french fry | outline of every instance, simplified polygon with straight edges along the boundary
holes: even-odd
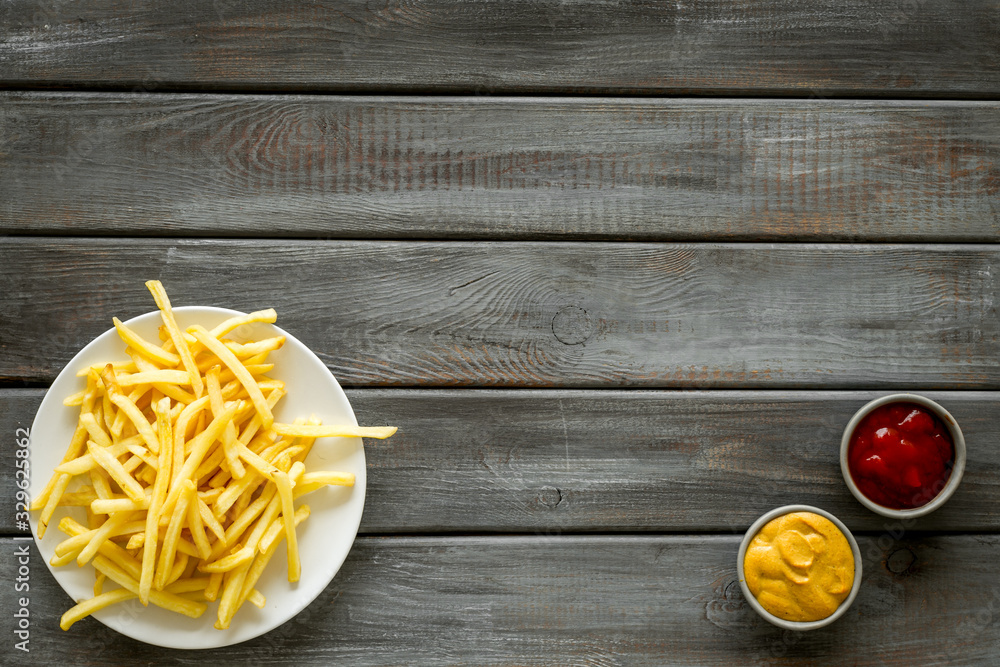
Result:
[[[261,549],[261,552],[250,567],[244,580],[244,597],[256,584],[284,536],[284,531],[281,526],[275,523],[268,529],[267,534],[274,532],[266,547]],[[310,515],[310,509],[308,505],[302,505],[296,511],[294,518],[296,527]],[[263,545],[264,541],[269,535],[265,535],[260,544]]]
[[[77,475],[82,474],[98,466],[89,452],[81,456],[61,464],[54,469],[58,472],[67,473],[71,475]],[[127,451],[131,451],[130,447],[144,441],[141,436],[137,435],[111,444],[107,449],[111,456],[117,458],[122,455]]]
[[[145,416],[136,404],[129,397],[122,393],[116,382],[113,368],[109,363],[102,374],[107,393],[112,403],[122,410],[143,437],[152,452],[158,453],[159,445],[157,438]]]
[[[223,573],[231,571],[251,560],[254,556],[253,549],[245,547],[233,553],[218,560],[202,564],[199,568],[200,571],[208,573]]]
[[[138,503],[145,501],[145,495],[142,487],[125,469],[121,463],[104,448],[92,441],[88,441],[88,450],[95,462],[105,470],[119,485],[129,498]]]
[[[200,617],[208,607],[204,604],[191,601],[169,592],[156,590],[151,590],[150,595],[150,602],[156,605],[185,615],[194,618]],[[94,560],[94,567],[121,586],[138,595],[138,583],[135,578],[130,576],[113,561],[102,555],[98,555]]]
[[[113,515],[99,528],[95,531],[91,539],[76,558],[78,565],[82,566],[91,560],[98,551],[101,545],[105,543],[111,534],[125,525],[133,514],[132,512],[121,512]]]
[[[239,479],[244,476],[245,470],[238,457],[236,449],[237,434],[235,426],[231,420],[222,435],[222,443],[223,453],[232,476]],[[224,400],[222,396],[219,378],[220,368],[216,365],[211,368],[206,375],[207,388],[213,413],[220,414],[224,409]]]
[[[99,553],[115,562],[131,576],[138,577],[140,572],[140,564],[133,558],[122,547],[109,540],[102,543],[98,550]],[[69,517],[63,517],[58,526],[61,531],[71,536],[78,536],[87,533],[88,529]]]
[[[69,407],[79,406],[82,405],[84,398],[86,394],[86,390],[82,390],[78,392],[69,396],[63,400],[63,405]]]
[[[273,351],[282,347],[287,339],[283,335],[271,338],[265,339],[251,343],[242,344],[231,341],[224,342],[225,347],[229,349],[239,360],[248,359],[263,353]]]
[[[56,545],[54,551],[57,556],[61,556],[71,553],[78,554],[96,534],[98,529],[92,529],[72,536]],[[121,525],[118,529],[112,531],[108,537],[115,537],[129,534],[141,530],[143,526],[143,522],[139,521],[132,521]],[[66,522],[73,521],[68,517],[63,517],[59,525],[61,531],[69,533],[65,527]]]
[[[258,608],[263,609],[266,603],[266,599],[260,592],[255,589],[251,589],[250,593],[247,595],[246,600]]]
[[[63,494],[60,499],[59,506],[69,506],[88,507],[97,497],[91,486],[86,490],[82,490]]]
[[[43,537],[52,514],[59,503],[59,498],[66,489],[70,478],[63,473],[53,472],[52,477],[39,495],[31,501],[30,510],[42,509],[38,524],[38,536]],[[86,446],[88,433],[85,427],[78,421],[72,439],[63,458],[63,463],[79,457]],[[97,397],[99,378],[97,371],[91,370],[88,374],[86,394],[81,409],[81,415],[91,412]],[[54,492],[56,497],[52,498]]]
[[[315,491],[326,486],[345,486],[349,487],[354,485],[356,480],[354,473],[329,471],[320,471],[322,472],[307,473],[303,475],[299,484],[297,484],[293,490],[293,498],[297,499],[301,496]]]
[[[270,428],[273,422],[273,416],[270,409],[254,379],[231,351],[215,337],[209,335],[203,327],[196,325],[193,329],[192,333],[204,346],[218,357],[233,373],[246,390],[257,411],[261,418],[263,428]]]
[[[63,631],[68,630],[76,622],[110,605],[136,598],[137,594],[122,588],[105,593],[95,594],[95,597],[79,603],[65,612],[60,620],[60,626]]]
[[[150,505],[150,500],[149,496],[144,495],[143,500],[137,502],[131,498],[108,498],[104,499],[100,498],[93,500],[90,504],[90,510],[96,514],[109,514],[121,512],[144,510],[148,509]]]
[[[188,385],[193,383],[188,372],[175,370],[152,370],[126,374],[116,374],[116,378],[120,387],[128,387],[145,384],[164,383],[168,383],[176,385]]]
[[[361,427],[346,425],[311,425],[305,424],[299,425],[293,424],[273,423],[272,428],[277,435],[288,436],[297,436],[314,438],[329,437],[359,437],[379,439],[385,439],[396,433],[398,427]]]
[[[213,602],[216,600],[224,578],[224,573],[212,573],[209,578],[209,584],[205,589],[205,594],[206,600]]]
[[[43,537],[46,531],[47,526],[58,504],[63,493],[66,489],[72,476],[63,473],[58,476],[49,495],[48,500],[42,510],[38,522],[38,534],[39,538]]]
[[[170,490],[164,504],[164,511],[169,511],[175,505],[183,487],[183,481],[190,478],[200,464],[210,445],[220,436],[226,425],[240,407],[238,404],[233,404],[213,420],[211,424],[194,439],[190,453],[184,461],[178,474],[173,477]]]
[[[275,323],[277,320],[277,312],[273,309],[264,309],[266,310],[257,311],[244,315],[235,317],[228,319],[211,330],[210,334],[215,338],[219,338],[229,333],[239,327],[248,324],[258,322]]]
[[[160,554],[154,578],[154,585],[157,590],[162,590],[168,581],[177,547],[177,542],[180,536],[180,531],[184,526],[186,518],[186,507],[189,501],[189,494],[179,492],[179,497],[171,517]],[[177,487],[183,491],[185,487],[182,483]]]
[[[287,544],[288,581],[293,583],[299,580],[301,570],[300,566],[294,522],[294,510],[292,492],[292,484],[289,478],[289,474],[284,472],[277,472],[274,480],[278,488],[278,494],[281,504],[281,508],[285,529]]]
[[[190,382],[196,396],[201,396],[204,386],[201,376],[194,362],[192,354],[187,341],[180,330],[175,320],[169,299],[161,283],[154,279],[145,283],[152,295],[161,313],[161,317],[168,331],[170,339],[173,343],[182,364],[190,376]]]
[[[206,559],[210,557],[211,553],[211,548],[206,535],[199,508],[199,500],[197,496],[197,491],[193,483],[189,480],[185,480],[184,485],[189,496],[187,509],[188,515],[188,528],[201,559]]]
[[[99,373],[106,367],[107,363],[111,363],[116,372],[133,373],[140,371],[133,361],[120,361],[118,362],[110,362],[93,365],[79,369],[76,373],[76,377],[86,377],[91,370],[95,371]]]
[[[261,554],[267,553],[276,542],[280,542],[285,536],[285,528],[283,518],[280,524],[277,520],[271,524],[266,531],[259,544],[258,549]],[[294,521],[296,527],[310,515],[310,507],[304,504],[295,510]]]
[[[174,367],[180,362],[180,358],[176,355],[150,343],[144,339],[131,329],[125,325],[116,317],[113,320],[114,325],[123,341],[133,350],[152,361],[170,367]]]

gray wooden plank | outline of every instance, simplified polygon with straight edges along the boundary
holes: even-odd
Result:
[[[500,532],[551,535],[585,532],[741,532],[766,510],[786,504],[805,503],[827,508],[856,529],[879,531],[887,523],[852,498],[841,477],[838,462],[839,436],[854,412],[879,392],[698,391],[694,392],[634,391],[348,389],[348,394],[361,423],[399,425],[400,431],[388,441],[366,441],[367,489],[362,534],[489,533]],[[1000,530],[1000,447],[1000,394],[993,392],[926,392],[950,410],[963,428],[969,451],[968,467],[959,490],[942,509],[916,521],[911,530],[992,531]],[[43,390],[0,390],[0,460],[12,462],[0,469],[0,533],[13,533],[15,428],[30,426]]]
[[[734,569],[739,536],[582,538],[508,537],[359,539],[341,571],[320,597],[295,618],[264,637],[231,647],[195,653],[152,647],[123,637],[88,618],[63,633],[57,620],[70,603],[30,545],[29,654],[14,651],[13,614],[19,609],[13,585],[0,586],[0,623],[9,656],[17,656],[17,664],[204,664],[250,664],[317,665],[345,660],[354,665],[414,664],[437,665],[663,665],[803,664],[820,665],[993,665],[1000,650],[996,624],[1000,587],[1000,538],[994,535],[895,538],[885,535],[858,538],[863,556],[862,586],[853,607],[831,627],[808,633],[785,632],[758,618],[741,596]],[[24,544],[0,538],[0,574],[7,583],[17,578],[16,550]]]
[[[384,90],[555,92],[724,93],[739,91],[801,95],[882,95],[889,96],[996,95],[1000,90],[998,10],[994,0],[924,0],[892,4],[867,0],[823,0],[807,3],[773,0],[748,3],[734,0],[675,3],[543,0],[539,2],[430,0],[418,4],[334,0],[325,3],[197,2],[119,4],[108,0],[67,3],[18,0],[0,5],[0,22],[6,37],[0,44],[0,85],[97,85],[154,90],[196,87],[239,89]]]
[[[992,389],[1000,387],[1000,338],[996,313],[998,245],[852,245],[366,242],[91,239],[8,237],[0,239],[0,379],[46,381],[86,342],[108,328],[112,316],[127,318],[153,309],[143,281],[160,278],[177,305],[213,305],[245,310],[275,306],[282,325],[317,353],[347,385],[420,386],[771,388],[885,388]]]
[[[1000,240],[1000,137],[1000,103],[926,103],[845,101],[423,98],[18,93],[0,93],[0,230],[10,233],[507,239],[552,238],[671,240],[769,240],[992,241]]]

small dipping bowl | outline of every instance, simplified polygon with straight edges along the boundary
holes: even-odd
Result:
[[[737,559],[737,573],[743,595],[753,609],[763,618],[774,625],[784,629],[796,631],[807,631],[817,629],[831,624],[843,615],[851,605],[856,597],[860,588],[862,575],[862,566],[860,549],[853,535],[841,521],[827,511],[809,505],[788,505],[771,510],[756,520],[746,532],[740,544]],[[854,579],[850,593],[832,614],[825,618],[814,621],[789,621],[776,616],[765,609],[750,590],[745,578],[744,561],[749,544],[761,529],[770,521],[781,516],[797,512],[810,512],[828,519],[842,532],[850,545],[854,562]]]
[[[939,404],[925,397],[907,393],[899,393],[885,396],[871,401],[858,410],[847,425],[842,436],[840,450],[840,464],[843,477],[852,494],[868,509],[883,516],[898,519],[915,518],[931,513],[943,505],[952,495],[960,484],[966,463],[966,443],[962,432],[953,416]],[[876,503],[863,494],[854,481],[849,467],[848,452],[852,435],[862,420],[878,407],[894,403],[909,403],[918,405],[933,413],[946,427],[952,440],[954,452],[954,461],[949,479],[940,492],[926,504],[910,509],[894,509]]]

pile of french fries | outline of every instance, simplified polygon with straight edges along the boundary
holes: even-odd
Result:
[[[36,532],[41,539],[58,506],[85,507],[87,526],[64,516],[57,527],[69,537],[56,546],[52,566],[92,563],[96,574],[93,598],[79,602],[60,618],[64,631],[79,620],[114,603],[135,599],[195,618],[206,612],[208,602],[219,601],[216,628],[225,630],[245,601],[263,608],[266,599],[254,586],[283,539],[287,544],[288,582],[299,581],[300,571],[296,526],[309,517],[309,505],[294,506],[297,498],[328,485],[354,486],[353,473],[330,471],[306,472],[304,462],[316,438],[346,436],[385,438],[396,432],[396,427],[327,426],[313,418],[288,424],[274,423],[272,410],[286,392],[284,383],[268,377],[268,355],[285,343],[282,336],[240,343],[225,338],[243,324],[277,321],[273,308],[232,318],[209,330],[197,324],[182,331],[176,323],[168,297],[158,280],[147,285],[161,313],[160,341],[150,342],[115,318],[114,323],[130,360],[83,368],[77,374],[86,377],[86,389],[64,400],[65,405],[81,407],[79,419],[68,450],[43,491],[32,501],[31,510],[40,510]],[[103,590],[111,582],[119,588]]]

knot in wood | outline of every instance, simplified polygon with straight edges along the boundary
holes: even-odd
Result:
[[[886,561],[887,566],[890,571],[896,574],[902,574],[908,572],[916,560],[915,554],[909,548],[902,548],[895,551],[889,555]]]
[[[552,321],[552,331],[557,340],[567,345],[580,345],[590,338],[593,332],[593,326],[588,312],[583,308],[576,306],[565,306],[557,312]]]
[[[542,489],[537,498],[539,503],[551,509],[555,509],[563,500],[563,496],[561,490],[555,487],[546,487]]]

